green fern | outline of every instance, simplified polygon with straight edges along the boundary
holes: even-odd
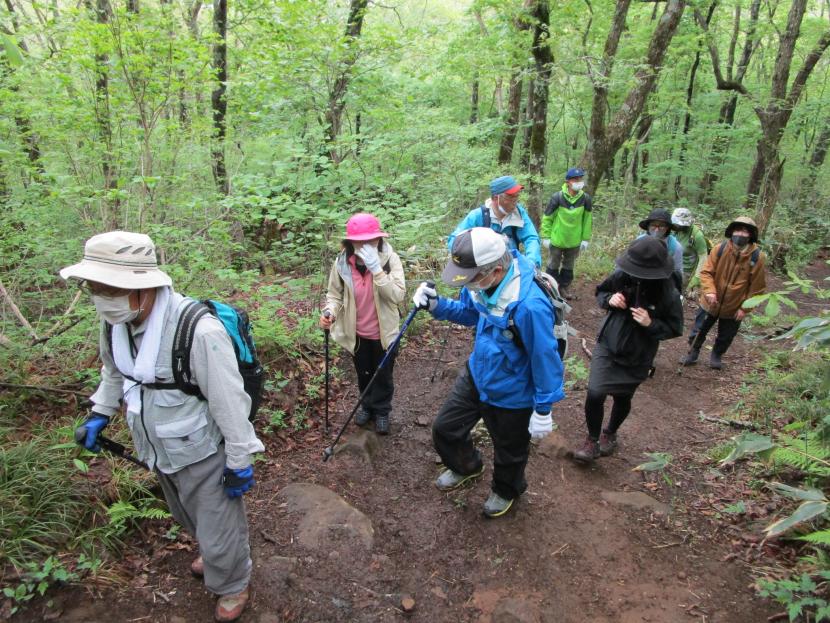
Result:
[[[792,467],[804,472],[807,476],[819,478],[830,477],[830,445],[826,445],[824,436],[815,432],[807,434],[806,443],[804,437],[797,438],[786,436],[778,437],[778,446],[771,452],[770,459],[775,465]]]
[[[807,541],[808,542],[830,546],[830,529],[825,529],[814,532],[798,537],[799,540]]]

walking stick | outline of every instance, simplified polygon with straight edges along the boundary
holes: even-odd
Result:
[[[329,351],[330,329],[325,329],[324,345],[325,367],[325,418],[324,433],[327,437],[329,433],[329,386],[330,382],[329,365]],[[330,311],[326,310],[323,315],[327,318],[331,317]]]
[[[355,414],[380,372],[394,353],[403,335],[419,310],[418,306],[414,306],[404,321],[401,329],[386,351],[380,363],[368,383],[359,397],[354,407],[346,420],[340,429],[333,443],[323,451],[323,462],[326,462],[333,455],[335,446],[339,441],[343,433]],[[427,285],[431,288],[435,287],[434,282],[428,280]]]
[[[112,454],[127,460],[140,467],[149,471],[149,466],[137,458],[127,450],[125,446],[115,441],[104,436],[99,433],[96,440],[99,445],[105,450]],[[75,430],[75,441],[82,445],[87,434],[85,425]]]
[[[445,332],[438,358],[435,363],[433,367],[433,371],[430,380],[430,384],[433,384],[437,371],[443,357],[448,341],[448,336]],[[449,324],[447,327],[447,333],[452,329]]]

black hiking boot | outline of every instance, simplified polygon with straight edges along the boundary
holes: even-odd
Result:
[[[383,413],[381,414],[377,414],[375,424],[375,432],[380,435],[388,435],[390,430],[390,417],[389,413]]]
[[[687,354],[680,360],[680,364],[684,366],[690,366],[696,364],[698,360],[700,349],[698,348],[691,348]]]
[[[717,352],[713,350],[711,353],[709,363],[710,368],[718,370],[721,370],[723,367],[722,359],[721,358],[722,354]]]
[[[574,451],[573,456],[575,461],[585,464],[590,464],[597,458],[600,456],[599,442],[587,435],[585,441],[580,448]]]
[[[610,456],[616,450],[617,442],[616,434],[605,431],[602,431],[598,443],[599,452],[600,456]]]
[[[362,427],[368,424],[373,418],[371,412],[364,407],[360,407],[355,416],[354,421],[356,425]]]

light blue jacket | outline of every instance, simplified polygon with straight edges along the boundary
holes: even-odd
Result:
[[[477,325],[474,348],[468,362],[472,377],[482,402],[499,407],[516,409],[533,407],[539,413],[548,414],[552,404],[565,398],[563,383],[564,369],[553,333],[554,317],[551,303],[533,280],[534,266],[514,249],[512,267],[496,294],[497,299],[494,304],[487,303],[480,292],[462,288],[459,300],[440,297],[432,313],[435,318],[467,326]],[[511,319],[523,343],[517,344],[509,327]]]
[[[488,199],[483,207],[490,212],[490,228],[499,233],[503,233],[507,238],[510,249],[517,249],[519,243],[524,246],[524,255],[539,268],[542,263],[540,240],[536,229],[523,204],[518,204],[516,210],[499,223],[491,207],[491,199]],[[450,251],[455,237],[461,232],[467,229],[485,226],[481,206],[469,212],[465,218],[461,220],[453,232],[449,235],[447,244]]]

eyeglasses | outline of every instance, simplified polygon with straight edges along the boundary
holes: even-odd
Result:
[[[669,225],[661,221],[657,222],[653,222],[649,224],[649,227],[663,230],[667,230],[669,229]]]
[[[79,289],[88,295],[93,295],[108,298],[115,298],[125,296],[129,294],[132,290],[119,288],[97,282],[89,281],[82,281],[79,285]]]

